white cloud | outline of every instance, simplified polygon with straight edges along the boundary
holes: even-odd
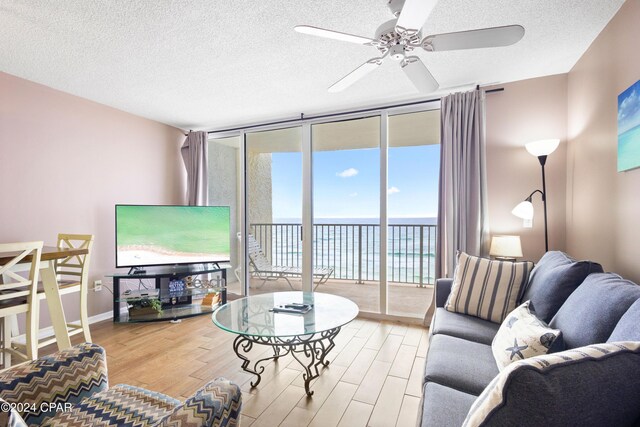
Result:
[[[387,194],[389,195],[397,193],[401,192],[400,191],[397,187],[393,186],[388,189]]]
[[[358,195],[358,193],[356,192],[352,192],[354,193],[350,193],[349,196],[350,197],[357,197]]]
[[[352,177],[358,174],[359,172],[357,169],[353,168],[348,168],[341,172],[337,173],[335,175],[343,178],[347,178]]]
[[[637,90],[640,89],[640,85],[637,83],[627,91],[620,95],[625,97],[619,102],[618,111],[618,134],[624,133],[630,129],[640,125],[640,95]]]

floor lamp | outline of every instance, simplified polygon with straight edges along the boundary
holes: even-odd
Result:
[[[549,251],[548,238],[547,211],[546,183],[545,174],[545,165],[547,156],[556,150],[559,144],[559,139],[548,139],[527,143],[525,146],[529,153],[537,157],[540,163],[542,172],[542,190],[534,190],[524,201],[520,203],[512,210],[512,214],[525,220],[532,220],[534,215],[534,210],[531,201],[534,194],[540,193],[542,198],[544,209],[544,221],[545,251]]]

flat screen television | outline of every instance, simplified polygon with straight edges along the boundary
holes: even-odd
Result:
[[[171,206],[149,205],[115,205],[116,231],[116,267],[136,267],[219,262],[228,262],[230,258],[230,208],[226,206]]]

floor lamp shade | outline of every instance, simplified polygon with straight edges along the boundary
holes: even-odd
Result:
[[[556,150],[559,145],[560,139],[546,139],[532,142],[525,144],[526,150],[531,154],[537,157],[546,156],[550,154]]]
[[[493,236],[491,242],[490,251],[490,255],[497,258],[512,259],[519,258],[523,256],[521,245],[520,236],[515,236],[506,235],[504,236]]]
[[[512,214],[520,218],[527,220],[532,220],[534,215],[534,209],[533,204],[529,201],[525,200],[513,208]]]

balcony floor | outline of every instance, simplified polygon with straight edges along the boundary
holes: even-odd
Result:
[[[389,286],[389,314],[401,316],[423,318],[433,296],[433,287],[429,286],[421,288],[414,284],[399,283],[391,282]],[[359,307],[360,311],[379,313],[379,286],[377,282],[366,282],[362,284],[358,284],[351,280],[330,280],[318,286],[315,291],[343,296],[355,302]],[[252,295],[292,290],[284,279],[269,281],[259,288],[263,280],[251,279],[250,286],[250,291]],[[228,284],[228,289],[230,293],[240,294],[240,286],[238,281]],[[301,290],[301,279],[290,279],[294,290]]]

